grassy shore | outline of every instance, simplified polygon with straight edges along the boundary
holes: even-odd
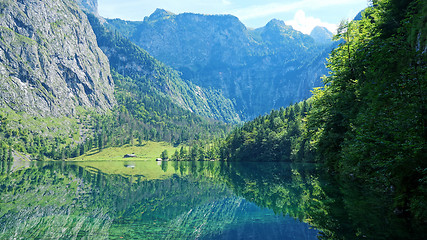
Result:
[[[113,161],[121,160],[128,161],[151,160],[153,161],[160,156],[163,151],[167,150],[170,156],[174,153],[177,148],[165,142],[154,142],[149,141],[133,146],[127,145],[120,147],[114,147],[103,149],[100,151],[96,149],[90,151],[81,156],[68,160],[72,161]],[[127,154],[134,154],[137,156],[133,158],[123,158]]]
[[[161,166],[161,164],[167,164],[167,162],[156,162],[155,159],[159,157],[164,150],[168,150],[169,156],[175,152],[176,148],[165,142],[154,142],[148,141],[134,146],[130,145],[126,145],[121,147],[113,147],[100,150],[95,149],[77,158],[69,159],[69,161],[76,161],[78,165],[82,166],[91,171],[97,172],[99,171],[108,174],[115,174],[125,176],[133,176],[147,180],[156,179],[164,179],[169,177],[176,172],[170,167]],[[127,158],[123,157],[127,154],[133,154],[137,157]]]

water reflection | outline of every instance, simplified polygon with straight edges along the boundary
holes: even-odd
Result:
[[[423,238],[421,231],[405,219],[396,218],[391,209],[392,204],[384,194],[362,189],[358,183],[331,179],[315,165],[268,163],[180,162],[162,162],[152,162],[83,162],[79,163],[53,162],[33,162],[18,170],[9,163],[1,162],[0,189],[0,239],[190,239],[294,239],[350,239],[363,238],[370,239]]]

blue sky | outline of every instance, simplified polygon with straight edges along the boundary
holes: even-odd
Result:
[[[126,20],[142,21],[145,16],[149,16],[157,8],[161,8],[176,13],[189,12],[207,14],[231,14],[236,16],[248,27],[256,28],[264,26],[268,21],[274,18],[285,21],[286,24],[291,25],[296,29],[305,33],[310,33],[313,27],[318,25],[326,27],[333,32],[342,19],[351,19],[361,10],[368,6],[368,0],[284,0],[280,1],[274,0],[153,0],[98,0],[99,10],[100,15],[107,18],[120,18]]]

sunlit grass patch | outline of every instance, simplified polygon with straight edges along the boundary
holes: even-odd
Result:
[[[168,143],[164,142],[154,142],[148,141],[136,146],[127,145],[120,147],[114,147],[103,149],[100,152],[98,149],[94,149],[88,152],[81,156],[69,160],[78,161],[101,161],[122,160],[126,161],[141,160],[150,160],[155,161],[155,159],[159,157],[164,150],[166,150],[170,153],[172,153],[179,148],[174,147]],[[127,158],[123,157],[127,154],[133,154],[137,157]]]

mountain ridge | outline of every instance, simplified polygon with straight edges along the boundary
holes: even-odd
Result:
[[[144,50],[134,44],[125,38],[110,31],[100,22],[99,18],[92,15],[88,17],[97,36],[98,44],[107,56],[113,69],[120,74],[131,78],[143,85],[168,98],[181,107],[204,117],[220,120],[226,122],[239,122],[240,119],[236,112],[232,103],[229,99],[224,98],[220,92],[202,88],[190,82],[183,80],[178,73],[153,57]]]
[[[317,26],[311,31],[310,36],[319,44],[330,44],[332,40],[333,35],[328,29],[324,27]]]
[[[141,22],[126,21],[118,19],[106,20],[110,27],[144,49],[156,58],[182,73],[182,78],[190,81],[202,87],[220,90],[228,98],[234,100],[237,111],[241,113],[241,118],[247,120],[268,112],[272,109],[286,106],[291,103],[303,100],[311,96],[310,90],[321,85],[320,76],[327,74],[325,65],[328,53],[332,48],[332,44],[317,44],[312,37],[295,30],[290,26],[279,20],[271,20],[266,26],[256,29],[249,29],[234,16],[230,15],[209,15],[189,13],[174,14],[158,8],[155,12]],[[153,18],[158,14],[163,16],[168,13],[167,17]]]

